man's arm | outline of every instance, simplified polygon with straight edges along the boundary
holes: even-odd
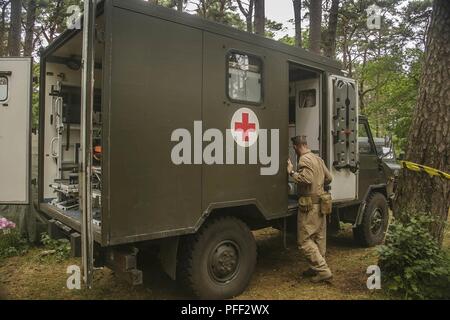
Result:
[[[313,175],[312,163],[310,159],[309,158],[301,157],[299,162],[299,166],[297,172],[295,172],[292,176],[292,177],[296,183],[298,183],[311,184],[313,180]]]

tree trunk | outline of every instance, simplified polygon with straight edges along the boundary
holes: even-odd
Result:
[[[427,43],[417,105],[413,117],[408,139],[406,160],[429,166],[445,172],[450,172],[450,72],[450,0],[435,0],[433,4],[432,20],[427,35]],[[424,173],[415,172],[404,169],[401,173],[399,181],[398,198],[395,204],[395,216],[406,217],[410,211],[431,213],[436,219],[431,231],[438,243],[442,244],[444,229],[444,223],[448,217],[450,202],[450,181],[440,177],[431,177]]]
[[[310,41],[309,47],[310,51],[319,54],[321,53],[320,49],[321,43],[321,33],[322,11],[322,0],[311,0],[310,5],[310,24],[309,43]]]
[[[10,56],[20,56],[21,36],[21,18],[22,0],[11,0],[11,13],[10,26],[8,42],[8,51]]]
[[[6,24],[6,9],[8,5],[8,3],[2,3],[0,18],[0,57],[5,56],[7,49],[6,51],[7,46],[5,44]]]
[[[185,1],[181,0],[177,0],[177,9],[179,12],[183,12],[183,2]]]
[[[336,44],[337,26],[338,18],[339,4],[339,0],[332,0],[332,2],[329,14],[329,18],[327,36],[325,48],[325,54],[326,56],[331,58],[335,58],[336,52]]]
[[[364,114],[365,108],[365,81],[364,77],[361,77],[361,79],[359,82],[358,91],[359,89],[359,102],[360,112]],[[364,47],[363,59],[362,63],[361,70],[365,70],[367,64],[368,46]],[[368,44],[369,40],[367,35],[366,34],[365,38]]]
[[[27,9],[26,24],[25,36],[24,51],[24,55],[27,56],[31,56],[33,52],[33,42],[34,30],[36,18],[36,13],[37,5],[36,0],[29,0],[28,3]]]
[[[249,0],[248,7],[248,9],[245,9],[244,4],[243,6],[242,0],[237,0],[237,3],[239,8],[241,12],[244,16],[246,20],[246,24],[247,32],[253,33],[253,16],[254,4],[254,0]]]
[[[343,63],[343,67],[345,71],[347,68],[348,61],[347,52],[347,32],[346,23],[345,19],[342,23],[343,27],[342,28],[343,32],[342,51],[343,57],[342,59]]]
[[[301,13],[301,9],[302,1],[300,0],[293,0],[294,12],[295,35],[295,45],[299,47],[303,46],[302,45],[301,20],[302,18]]]
[[[219,0],[218,3],[219,6],[216,19],[214,19],[218,22],[224,23],[225,14],[227,2],[229,0]]]
[[[253,33],[253,18],[251,16],[247,16],[249,17],[246,17],[246,24],[247,32]]]
[[[207,5],[205,1],[206,0],[200,0],[198,4],[197,3],[198,8],[198,12],[201,17],[206,18],[207,18]]]
[[[255,33],[264,36],[265,34],[265,0],[255,0]]]

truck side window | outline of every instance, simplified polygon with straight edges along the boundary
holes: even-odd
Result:
[[[5,102],[8,98],[8,78],[5,76],[0,76],[0,102]]]
[[[369,139],[369,136],[366,125],[360,122],[358,130],[358,135],[359,153],[362,154],[375,154],[372,144]]]
[[[245,102],[253,104],[260,104],[262,101],[262,60],[258,57],[242,53],[234,52],[229,53],[227,58],[228,70],[228,97],[232,100],[240,102]]]

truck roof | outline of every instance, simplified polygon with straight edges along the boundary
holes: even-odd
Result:
[[[277,51],[311,62],[314,66],[324,70],[329,70],[336,74],[342,74],[342,65],[337,61],[311,52],[302,48],[293,46],[271,39],[244,31],[219,23],[202,18],[185,12],[181,13],[175,10],[156,5],[140,0],[102,0],[98,5],[98,16],[104,12],[104,8],[109,5],[134,12],[137,14],[143,14],[156,17],[213,33],[242,41]],[[59,47],[64,41],[81,31],[77,30],[67,30],[41,51],[41,56],[45,56],[49,54]]]

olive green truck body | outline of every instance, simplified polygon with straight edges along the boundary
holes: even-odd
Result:
[[[201,243],[201,237],[221,221],[238,221],[251,230],[272,226],[282,229],[296,229],[296,188],[286,173],[286,162],[289,157],[294,161],[289,138],[300,133],[307,135],[312,150],[322,156],[335,178],[331,188],[334,209],[330,226],[338,226],[340,221],[354,223],[356,236],[366,244],[376,244],[366,234],[371,227],[362,228],[366,208],[374,195],[389,198],[387,183],[366,119],[358,116],[357,83],[346,77],[337,62],[310,52],[183,13],[151,5],[143,1],[110,0],[102,2],[98,8],[95,54],[95,83],[98,105],[93,108],[101,117],[96,120],[97,138],[101,147],[99,192],[101,201],[94,232],[98,257],[112,249],[125,249],[153,243],[162,248],[162,266],[174,278],[183,264],[180,250],[194,254],[196,249],[191,243]],[[77,210],[60,206],[61,202],[56,201],[55,182],[70,179],[77,171],[80,128],[70,108],[78,101],[68,88],[80,88],[82,31],[69,29],[42,51],[40,61],[40,81],[38,210],[51,221],[49,230],[76,235],[81,229],[81,216]],[[203,135],[209,128],[224,134],[223,159],[229,150],[225,144],[227,129],[233,129],[235,116],[244,123],[250,113],[250,120],[257,120],[260,137],[267,132],[267,157],[273,152],[270,164],[262,162],[261,153],[257,161],[250,162],[250,147],[243,147],[247,160],[240,164],[235,154],[224,160],[212,164],[195,156],[211,143]],[[191,266],[180,272],[192,282],[197,281],[194,290],[199,296],[227,297],[241,292],[249,280],[235,272],[217,271],[222,251],[231,250],[231,256],[242,256],[252,249],[239,244],[238,238],[229,240],[233,245],[211,249],[212,278],[222,289],[218,292],[198,282]],[[174,164],[173,153],[179,141],[173,138],[176,129],[183,129],[191,134],[191,161]],[[369,145],[362,154],[358,149],[358,129],[365,128]],[[59,104],[69,112],[65,120],[57,121]],[[254,269],[245,267],[246,261],[241,261],[241,274]],[[383,216],[388,201],[377,206]],[[104,257],[97,259],[113,266],[114,262]],[[262,168],[273,168],[269,174],[262,174]],[[231,140],[237,153],[238,144]]]

